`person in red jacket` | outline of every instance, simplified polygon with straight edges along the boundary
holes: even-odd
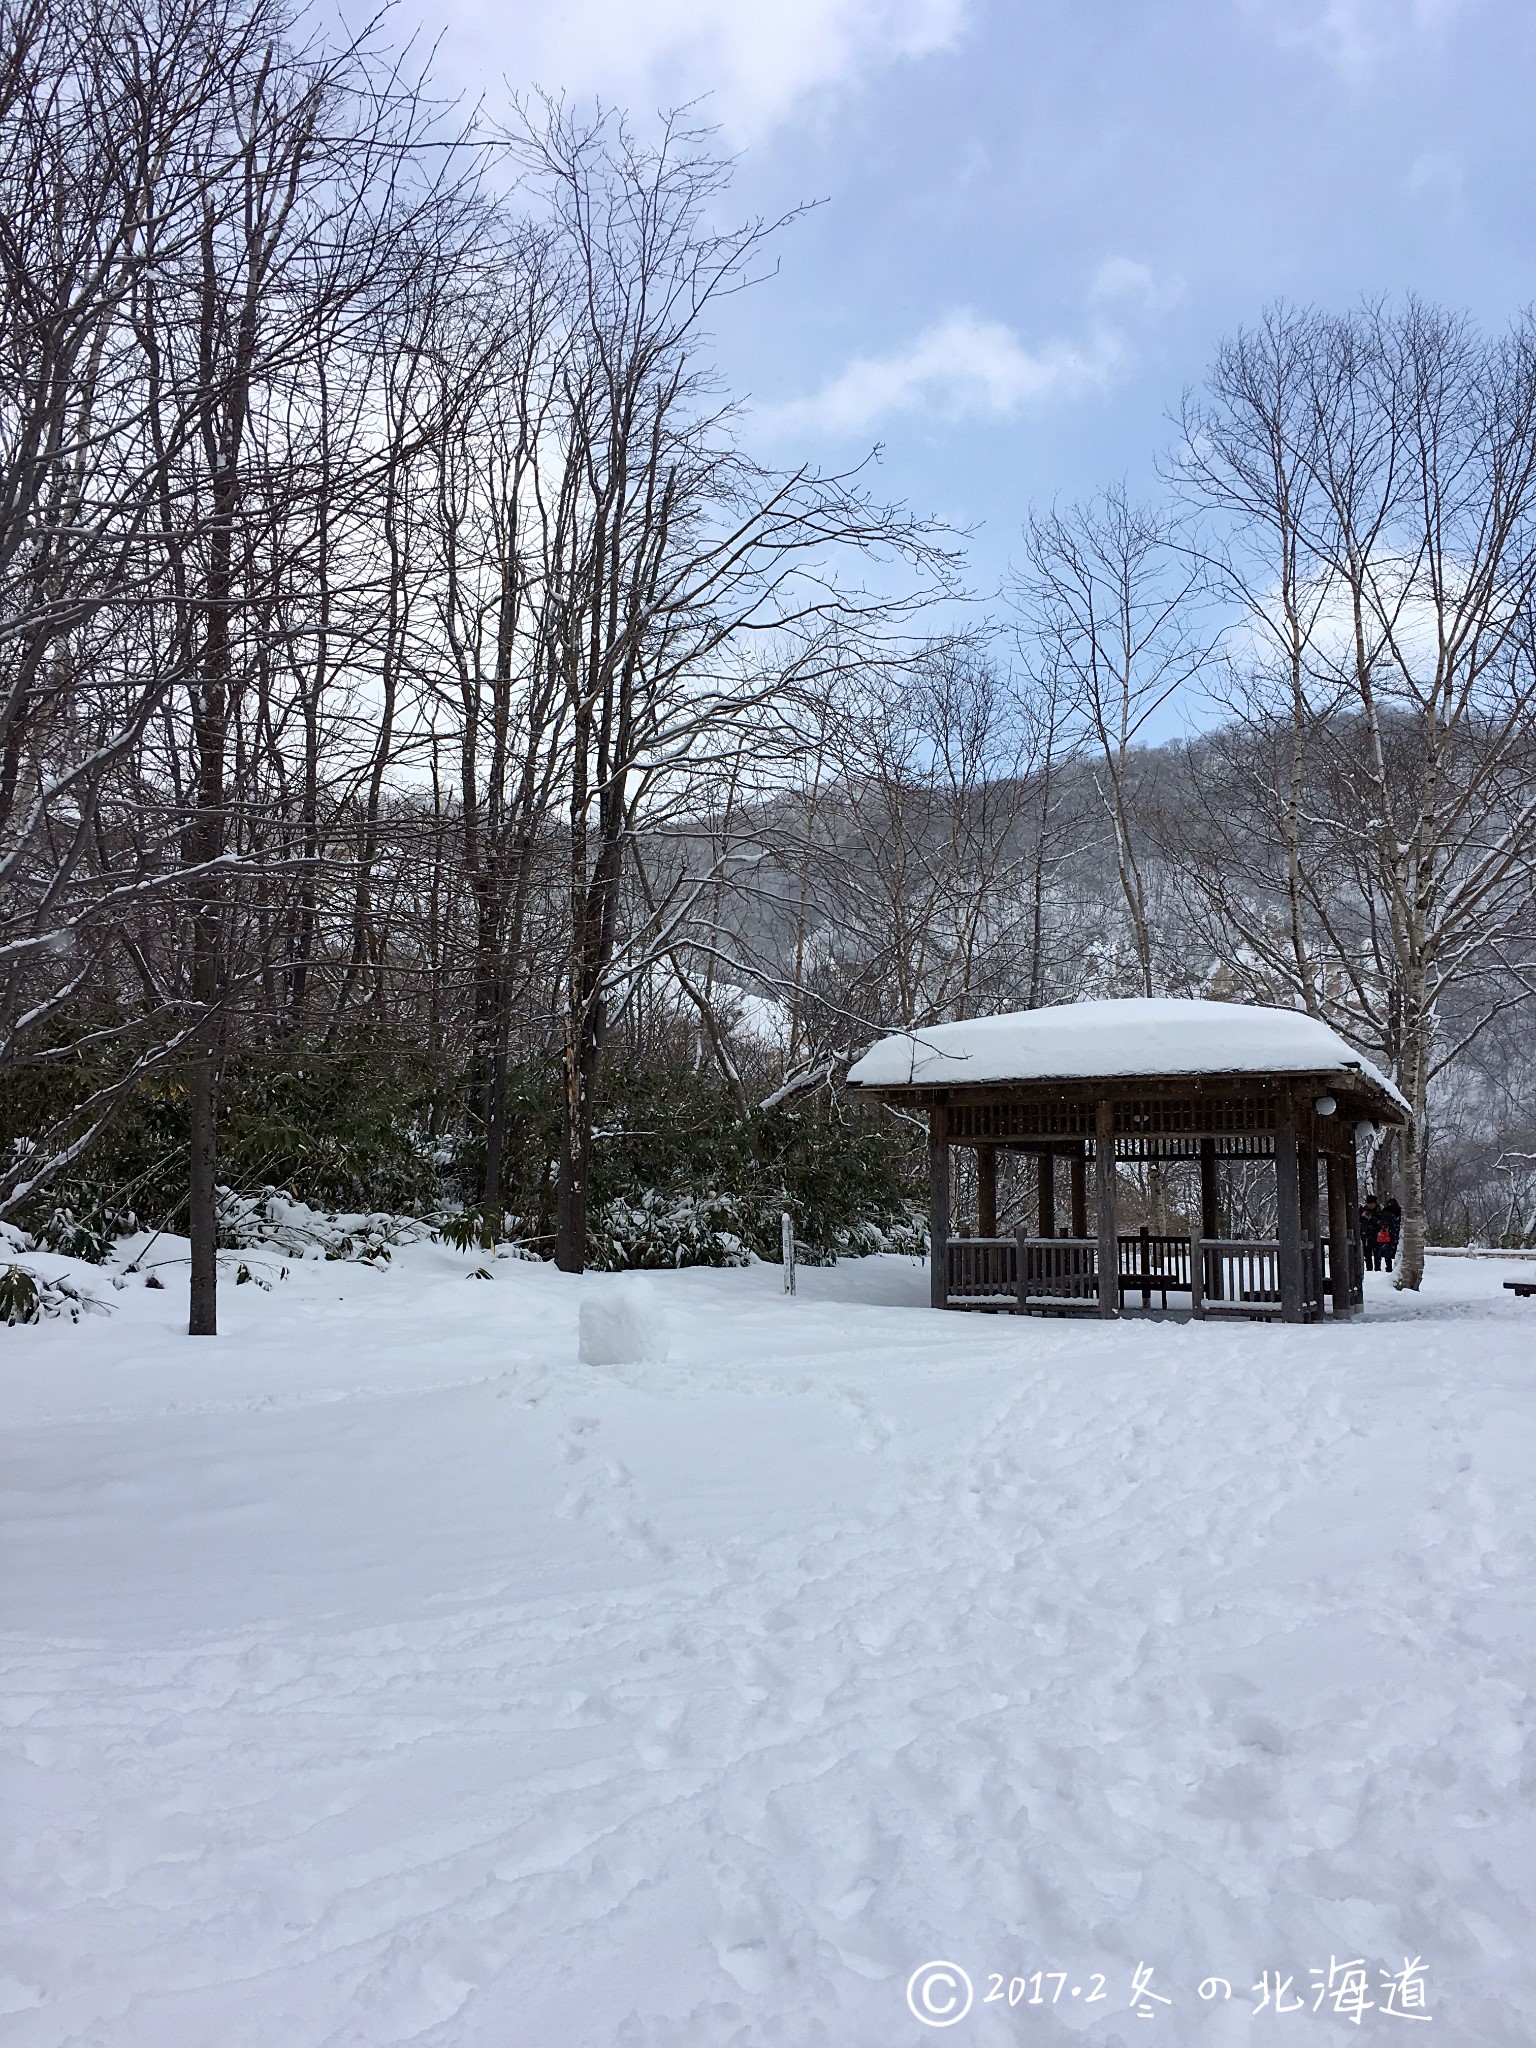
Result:
[[[1367,1195],[1361,1206],[1359,1219],[1364,1262],[1367,1270],[1378,1271],[1391,1235],[1384,1225],[1384,1213],[1376,1194],[1372,1192]]]

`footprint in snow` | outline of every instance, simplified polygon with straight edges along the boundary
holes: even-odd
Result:
[[[685,1717],[685,1707],[682,1703],[673,1702],[651,1711],[647,1726],[636,1733],[634,1740],[636,1752],[648,1767],[657,1768],[677,1760],[687,1752],[689,1745],[680,1732]]]
[[[560,1442],[560,1453],[565,1463],[576,1463],[587,1456],[590,1448],[582,1439],[589,1436],[599,1428],[599,1418],[591,1416],[577,1416],[572,1418]]]

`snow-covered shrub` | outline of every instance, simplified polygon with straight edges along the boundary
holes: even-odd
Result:
[[[0,1321],[11,1326],[65,1318],[78,1323],[82,1314],[109,1315],[110,1307],[65,1277],[43,1278],[28,1268],[13,1264],[0,1272]]]
[[[444,1196],[437,1146],[425,1135],[426,1110],[434,1076],[405,1046],[358,1046],[345,1051],[302,1044],[237,1054],[226,1075],[220,1144],[226,1172],[236,1181],[262,1176],[323,1213],[416,1214],[431,1210]]]
[[[0,1320],[11,1326],[39,1321],[41,1317],[41,1295],[37,1278],[29,1269],[13,1264],[0,1272]]]
[[[411,1044],[371,1041],[346,1047],[310,1045],[287,1037],[279,1043],[228,1046],[223,1053],[219,1130],[220,1172],[235,1187],[270,1184],[325,1213],[427,1214],[460,1192],[444,1172],[441,1141],[427,1136],[434,1100],[460,1090],[460,1079]],[[68,1208],[78,1220],[94,1205],[109,1209],[132,1205],[143,1228],[185,1231],[190,1101],[185,1070],[169,1064],[144,1074],[121,1094],[113,1116],[81,1157],[28,1200],[16,1220],[36,1236],[54,1208]],[[51,1027],[56,1052],[77,1040],[72,1056],[34,1065],[13,1062],[0,1073],[0,1129],[17,1134],[42,1133],[118,1079],[143,1046],[123,1031],[116,1007],[84,1003]],[[22,1134],[12,1143],[24,1152],[34,1140]]]
[[[542,1256],[538,1251],[516,1241],[517,1219],[497,1210],[469,1208],[446,1213],[440,1212],[431,1219],[432,1235],[462,1252],[494,1253],[498,1259],[523,1260],[539,1264]]]
[[[667,1194],[647,1189],[631,1200],[615,1199],[602,1206],[589,1226],[587,1263],[591,1269],[609,1271],[690,1265],[741,1266],[748,1264],[752,1254],[745,1240],[748,1226],[738,1203],[728,1197]]]
[[[478,1209],[467,1209],[438,1219],[435,1226],[437,1236],[460,1251],[493,1251],[500,1240],[505,1226],[500,1213]]]
[[[626,1275],[585,1289],[579,1311],[579,1356],[582,1364],[604,1366],[664,1362],[668,1355],[669,1339],[664,1310],[653,1286],[640,1275]]]
[[[335,1050],[289,1042],[226,1051],[219,1136],[221,1171],[231,1185],[260,1191],[223,1197],[221,1240],[228,1249],[385,1262],[393,1246],[421,1233],[425,1217],[467,1251],[507,1257],[512,1242],[547,1257],[553,1248],[563,1092],[557,1062],[529,1059],[507,1074],[501,1211],[485,1213],[482,1096],[452,1062],[430,1062],[394,1041]],[[600,1073],[589,1185],[589,1263],[598,1267],[743,1264],[751,1255],[777,1259],[781,1210],[790,1211],[807,1260],[913,1242],[906,1213],[920,1189],[924,1152],[911,1127],[820,1089],[749,1106],[711,1074],[669,1061],[610,1061]],[[131,1226],[130,1201],[142,1230],[186,1231],[188,1118],[185,1073],[169,1066],[137,1081],[87,1155],[28,1201],[16,1221],[49,1248],[95,1258]],[[0,1077],[0,1122],[13,1131],[41,1130],[114,1077],[115,1042],[82,1012],[77,1060]]]
[[[867,1256],[879,1253],[898,1253],[915,1256],[925,1256],[928,1248],[927,1218],[912,1207],[906,1213],[882,1223],[871,1220],[858,1221],[834,1233],[829,1250],[834,1258]]]
[[[131,1210],[115,1208],[100,1201],[87,1201],[78,1208],[65,1205],[56,1206],[36,1228],[34,1235],[39,1246],[58,1255],[99,1264],[107,1259],[116,1240],[138,1229],[138,1219]]]
[[[783,1203],[776,1199],[751,1203],[729,1195],[665,1194],[649,1189],[628,1200],[614,1198],[598,1208],[588,1230],[588,1265],[591,1270],[613,1271],[701,1265],[728,1267],[748,1265],[753,1257],[778,1258]],[[926,1248],[926,1222],[913,1208],[881,1220],[866,1218],[825,1229],[822,1235],[811,1234],[798,1216],[795,1225],[803,1264],[816,1265],[879,1252],[923,1253]]]
[[[255,1195],[241,1196],[224,1187],[219,1190],[218,1220],[220,1243],[232,1250],[272,1249],[296,1260],[311,1257],[388,1265],[393,1248],[417,1242],[431,1234],[431,1226],[420,1219],[383,1213],[331,1214],[296,1200],[285,1191],[268,1186]]]
[[[825,1088],[747,1107],[714,1076],[679,1065],[628,1065],[606,1062],[599,1076],[589,1180],[587,1264],[598,1269],[740,1264],[752,1256],[779,1258],[780,1214],[787,1208],[809,1259],[878,1248],[920,1248],[923,1233],[911,1225],[913,1203],[925,1190],[925,1149],[914,1127],[840,1098]],[[561,1117],[561,1077],[555,1064],[527,1062],[508,1075],[501,1235],[549,1251],[554,1240]],[[472,1199],[485,1163],[471,1132],[457,1163],[466,1197]]]

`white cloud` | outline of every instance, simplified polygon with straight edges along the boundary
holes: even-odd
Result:
[[[1442,623],[1433,591],[1417,558],[1382,549],[1364,566],[1365,630],[1377,686],[1384,696],[1398,693],[1407,675],[1421,679],[1434,676],[1439,655]],[[1301,613],[1308,621],[1309,661],[1326,695],[1330,677],[1347,679],[1354,670],[1356,620],[1349,592],[1339,577],[1327,575],[1305,579],[1297,591]],[[1228,630],[1227,645],[1238,664],[1277,662],[1282,672],[1288,653],[1288,624],[1278,583],[1261,595],[1253,610]],[[1453,557],[1442,566],[1444,603],[1450,615],[1467,602],[1473,579],[1468,563]]]
[[[885,356],[857,358],[812,396],[755,410],[755,423],[773,433],[809,428],[838,435],[860,435],[891,415],[921,412],[950,421],[1011,418],[1027,407],[1052,398],[1069,397],[1104,383],[1121,359],[1122,343],[1105,329],[1084,343],[1058,341],[1032,350],[1007,325],[959,309],[924,331],[903,349]]]
[[[1122,257],[1110,257],[1101,262],[1094,274],[1090,289],[1090,297],[1096,304],[1127,300],[1149,301],[1155,295],[1155,284],[1152,271],[1146,264]]]
[[[1464,178],[1461,163],[1455,155],[1445,150],[1429,150],[1415,157],[1404,180],[1404,190],[1408,196],[1458,200],[1463,196]]]
[[[1273,31],[1283,46],[1312,49],[1337,71],[1356,79],[1371,73],[1383,59],[1439,30],[1468,5],[1470,0],[1248,0],[1248,4],[1271,18]]]
[[[709,96],[704,118],[718,120],[737,141],[757,137],[805,105],[890,64],[950,48],[962,34],[968,0],[563,0],[531,0],[509,12],[495,0],[469,0],[453,9],[452,39],[461,58],[467,43],[492,82],[505,74],[515,87],[532,83],[581,95],[596,93],[641,112]]]
[[[1175,296],[1145,264],[1113,257],[1099,266],[1087,294],[1092,313],[1081,335],[1029,345],[1008,325],[965,308],[952,311],[891,353],[857,357],[810,396],[754,408],[754,424],[772,436],[809,431],[843,437],[864,435],[890,417],[918,414],[943,422],[1008,421],[1048,403],[1069,401],[1104,387],[1129,361],[1131,350],[1125,334],[1109,316],[1112,307],[1123,316],[1161,311]]]
[[[1090,303],[1099,307],[1117,305],[1128,311],[1155,313],[1166,311],[1177,303],[1184,291],[1181,281],[1159,278],[1147,264],[1120,255],[1103,259],[1094,273],[1089,292]]]

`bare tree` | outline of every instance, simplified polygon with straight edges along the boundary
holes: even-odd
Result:
[[[1039,734],[1022,714],[1020,696],[983,646],[946,640],[903,662],[864,669],[848,692],[831,742],[837,767],[836,802],[825,819],[816,857],[844,1006],[873,1024],[921,1024],[996,1007],[1004,990],[1017,984],[1031,861],[1042,849],[1024,836]]]
[[[186,676],[185,650],[169,644],[153,611],[166,565],[165,511],[199,425],[186,393],[167,399],[143,345],[166,265],[186,264],[199,245],[228,63],[245,61],[264,24],[249,10],[164,3],[132,11],[30,0],[0,7],[0,652],[0,1065],[47,1050],[50,1028],[100,985],[125,921],[168,885],[165,831],[120,828],[106,811],[142,795],[138,755],[148,730]],[[115,1078],[0,1166],[0,1196],[11,1206],[81,1154],[139,1074],[182,1035],[150,974],[143,990],[155,1027],[133,1010],[98,1031],[140,1031],[141,1051]]]
[[[448,651],[448,675],[434,679],[430,709],[436,744],[452,746],[463,866],[474,909],[471,979],[478,1069],[473,1086],[484,1137],[480,1198],[487,1211],[500,1208],[508,1064],[520,1018],[525,1053],[548,1038],[548,1023],[531,1015],[528,940],[539,872],[555,860],[552,837],[567,770],[566,701],[544,637],[549,625],[542,580],[550,515],[539,457],[561,385],[565,272],[547,231],[528,226],[498,239],[499,260],[467,317],[454,322],[453,355],[441,357],[449,387],[472,395],[438,441],[429,548],[434,564],[435,640]]]
[[[1176,519],[1165,511],[1133,503],[1118,485],[1091,502],[1032,518],[1026,528],[1026,567],[1015,583],[1023,630],[1054,690],[1063,687],[1097,757],[1096,787],[1114,835],[1117,872],[1144,994],[1153,994],[1157,977],[1147,880],[1133,784],[1137,754],[1155,720],[1200,669],[1208,646],[1197,631],[1195,605],[1201,586],[1201,570],[1182,543]]]
[[[254,826],[273,749],[248,740],[274,730],[272,636],[284,619],[278,597],[295,568],[295,536],[314,531],[316,505],[330,505],[337,471],[325,458],[332,409],[311,404],[313,388],[357,356],[375,358],[378,325],[440,253],[441,177],[412,175],[414,145],[432,117],[417,88],[380,65],[364,42],[329,50],[294,46],[281,16],[262,8],[219,48],[219,92],[203,147],[198,232],[182,249],[157,249],[139,328],[151,392],[151,419],[190,417],[196,431],[164,474],[161,502],[166,553],[167,648],[186,687],[167,726],[161,772],[174,799],[180,845],[178,882],[186,923],[183,998],[198,1033],[189,1075],[190,1141],[191,1334],[216,1330],[219,1047],[231,1001],[244,982],[260,984],[260,960],[243,969],[231,942],[239,876],[276,880],[271,846]],[[382,477],[385,532],[395,469],[389,396],[362,378],[351,393],[354,410],[385,400],[384,460],[354,443],[348,450],[353,492]],[[389,760],[390,642],[382,662],[387,706],[371,758]],[[317,639],[330,635],[323,603]],[[379,803],[377,774],[364,800]]]
[[[641,812],[692,762],[725,752],[783,688],[783,662],[753,659],[746,642],[796,640],[801,675],[832,628],[888,616],[900,606],[834,580],[831,557],[902,553],[932,577],[942,566],[926,534],[910,518],[875,504],[845,479],[769,471],[741,451],[711,378],[703,323],[713,303],[748,284],[772,224],[722,231],[706,224],[729,171],[708,138],[674,119],[650,147],[607,118],[586,125],[550,104],[524,123],[518,145],[570,259],[566,328],[540,461],[546,518],[539,530],[540,649],[558,683],[569,755],[565,815],[569,865],[569,947],[564,975],[564,1105],[556,1258],[569,1271],[584,1264],[593,1094],[615,967],[623,876]]]
[[[1221,353],[1207,400],[1188,409],[1185,485],[1227,523],[1213,556],[1245,610],[1252,646],[1232,649],[1234,734],[1211,758],[1226,792],[1208,802],[1203,846],[1183,864],[1192,884],[1269,973],[1383,1053],[1413,1111],[1399,1150],[1405,1227],[1399,1285],[1416,1289],[1424,1271],[1424,1161],[1430,1085],[1496,1015],[1530,994],[1536,807],[1531,738],[1536,689],[1532,620],[1536,581],[1536,355],[1528,322],[1491,341],[1461,320],[1412,301],[1346,316],[1278,315]],[[1273,832],[1282,866],[1234,888],[1227,850],[1246,833],[1251,858]],[[1270,903],[1287,904],[1286,939],[1278,944]],[[1460,1024],[1449,1038],[1441,1031],[1453,993]]]

